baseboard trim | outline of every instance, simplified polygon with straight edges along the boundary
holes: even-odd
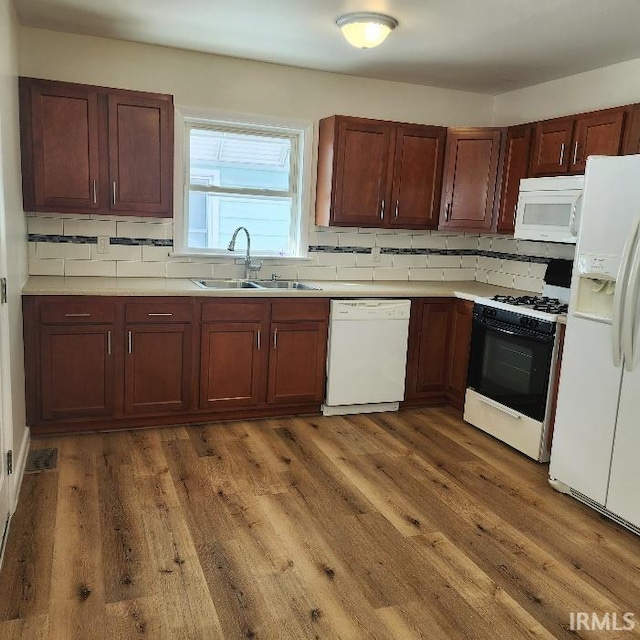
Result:
[[[13,459],[15,460],[11,484],[11,513],[13,514],[17,507],[20,489],[26,466],[30,442],[30,428],[26,426],[18,455]]]

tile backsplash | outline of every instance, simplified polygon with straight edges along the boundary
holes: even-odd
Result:
[[[485,236],[436,232],[346,228],[312,228],[309,240],[309,258],[302,260],[266,259],[258,274],[258,278],[270,278],[274,273],[280,277],[313,280],[418,280],[424,281],[473,280],[540,293],[547,262],[551,258],[573,258],[574,246],[516,240],[507,236]],[[242,277],[244,267],[238,257],[190,258],[173,256],[173,220],[95,216],[28,214],[29,252],[29,274],[34,275],[98,276],[127,277],[226,278]],[[98,238],[108,238],[106,253],[98,252]]]

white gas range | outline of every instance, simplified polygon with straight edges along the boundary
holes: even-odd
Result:
[[[557,323],[567,311],[572,262],[554,259],[548,267],[542,296],[497,296],[477,299],[473,310],[473,327],[464,415],[465,420],[538,461],[545,462],[549,460],[552,390],[555,382],[558,347]]]

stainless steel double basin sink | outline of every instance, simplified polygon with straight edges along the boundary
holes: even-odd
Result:
[[[221,279],[220,280],[212,279],[193,279],[192,282],[204,289],[224,290],[245,289],[257,289],[300,290],[321,290],[321,288],[310,284],[297,281],[287,280],[263,280]]]

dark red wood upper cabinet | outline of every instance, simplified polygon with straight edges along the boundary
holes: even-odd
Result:
[[[521,179],[527,176],[533,129],[532,125],[511,127],[507,130],[502,178],[502,188],[498,213],[497,229],[498,233],[510,234],[514,232],[517,203]]]
[[[99,108],[97,91],[91,87],[44,81],[28,81],[21,79],[20,85],[23,108],[21,115],[21,127],[23,134],[23,172],[25,209],[31,210],[62,211],[80,209],[91,211],[98,209],[98,191],[100,187],[99,158]]]
[[[172,175],[173,117],[172,104],[165,99],[144,98],[123,93],[113,93],[108,96],[109,158],[109,175],[111,183],[110,207],[114,212],[135,211],[142,215],[170,216],[172,209],[172,181],[166,178]]]
[[[530,169],[530,176],[535,177],[549,175],[558,175],[568,172],[571,158],[571,145],[573,137],[574,121],[571,117],[536,123]]]
[[[126,215],[168,217],[172,216],[173,170],[173,102],[171,96],[20,77],[20,116],[24,206],[27,211],[89,213],[114,213]]]
[[[615,108],[569,117],[535,123],[535,133],[531,156],[529,175],[533,177],[584,173],[587,159],[590,155],[619,155],[623,146],[623,132],[628,108]]]
[[[438,223],[442,177],[442,169],[446,139],[446,130],[441,127],[397,125],[395,132],[394,165],[389,225],[398,228],[435,229]]]
[[[587,158],[591,155],[619,155],[622,144],[622,135],[625,116],[624,108],[617,110],[609,110],[583,116],[577,119],[575,129],[570,162],[570,173],[581,173],[585,171]]]
[[[382,226],[385,210],[389,205],[387,192],[390,142],[392,128],[389,123],[372,122],[353,118],[341,118],[338,122],[336,153],[336,177],[333,198],[333,215],[332,224],[351,226]]]
[[[338,226],[385,227],[416,229],[436,228],[446,132],[445,128],[339,116],[333,116],[320,121],[320,132],[316,202],[316,224],[323,226],[334,225]]]
[[[459,229],[483,231],[491,230],[494,225],[494,209],[498,172],[502,151],[504,130],[495,128],[477,128],[473,129],[451,129],[447,135],[447,146],[445,155],[442,204],[439,229]]]
[[[626,155],[631,154],[640,154],[640,105],[632,105],[626,108],[626,112],[624,132],[624,137],[622,150],[622,154]]]

